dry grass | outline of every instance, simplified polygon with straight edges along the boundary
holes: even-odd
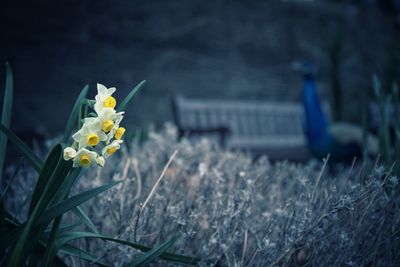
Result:
[[[141,145],[134,142],[124,149],[119,157],[112,158],[104,169],[93,168],[82,177],[76,187],[75,192],[94,187],[114,179],[124,179],[124,183],[105,193],[83,207],[101,232],[149,245],[159,244],[177,232],[184,234],[173,248],[174,252],[201,257],[201,266],[317,266],[396,266],[400,265],[399,242],[399,229],[400,215],[397,177],[390,176],[377,166],[369,175],[361,166],[339,169],[335,177],[330,177],[327,165],[317,162],[311,162],[305,165],[282,162],[272,164],[264,157],[254,162],[244,154],[223,151],[206,140],[195,143],[184,140],[177,142],[175,128],[167,125],[161,133],[151,132],[148,141]],[[80,246],[98,255],[99,259],[111,265],[118,266],[140,253],[122,246],[102,241],[80,241]],[[34,176],[26,170],[20,173],[8,202],[8,208],[14,211],[21,200],[21,192],[30,188],[28,183]],[[85,265],[67,258],[71,266]],[[388,181],[386,189],[381,185],[386,174]],[[153,265],[166,266],[168,262],[158,261]],[[76,220],[71,214],[70,221]]]

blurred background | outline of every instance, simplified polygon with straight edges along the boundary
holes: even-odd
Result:
[[[400,0],[327,0],[193,1],[176,0],[164,1],[147,0],[125,1],[90,1],[64,0],[56,1],[44,0],[32,2],[22,1],[2,1],[0,12],[0,62],[9,61],[13,69],[15,81],[14,111],[11,128],[24,138],[43,134],[50,137],[62,132],[75,99],[84,85],[89,83],[92,97],[96,92],[96,82],[102,83],[109,87],[117,87],[116,98],[121,100],[140,80],[147,80],[146,86],[128,109],[125,123],[129,127],[146,127],[151,124],[160,125],[165,121],[172,121],[171,98],[175,93],[195,98],[253,99],[291,102],[301,100],[302,77],[291,69],[291,62],[298,60],[310,60],[317,66],[317,80],[321,96],[333,106],[334,118],[346,121],[360,122],[360,96],[371,93],[371,74],[377,73],[387,89],[393,81],[400,82]],[[0,80],[3,89],[5,70],[2,66]]]

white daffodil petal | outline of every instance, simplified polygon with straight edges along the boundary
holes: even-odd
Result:
[[[102,84],[98,83],[97,84],[98,95],[105,95],[107,92],[107,87]]]
[[[108,108],[104,105],[109,102],[105,102],[107,99],[111,101],[109,104],[110,104],[112,108],[114,108],[116,103],[115,99],[112,96],[112,95],[116,90],[116,88],[115,87],[109,88],[107,89],[104,85],[100,84],[97,84],[98,93],[95,97],[95,101],[94,108],[97,114],[100,114],[104,108]]]
[[[98,156],[98,154],[85,148],[79,149],[73,161],[73,167],[80,167],[87,168],[91,166],[92,166],[93,163],[97,163],[96,159]]]
[[[120,149],[120,144],[124,143],[123,142],[122,140],[114,140],[112,143],[106,146],[102,149],[102,155],[104,158],[108,158],[109,157],[113,154],[119,149]]]
[[[116,118],[115,120],[113,129],[107,134],[107,137],[106,144],[109,144],[112,138],[114,137],[115,133],[120,126],[120,124],[124,116],[123,117],[124,112],[118,112],[120,113],[116,113]]]
[[[82,127],[78,132],[73,135],[73,139],[78,143],[78,147],[81,148],[89,146],[96,146],[99,142],[107,140],[107,136],[102,130],[100,127],[100,121],[98,117],[94,118],[91,118],[85,121]]]

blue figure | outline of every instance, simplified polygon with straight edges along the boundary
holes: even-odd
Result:
[[[316,158],[321,159],[330,154],[330,159],[334,161],[342,161],[347,162],[352,161],[354,157],[361,158],[363,151],[363,132],[362,128],[352,124],[346,123],[336,123],[330,124],[323,112],[317,92],[313,64],[309,63],[294,63],[292,67],[303,72],[303,102],[305,114],[305,133],[310,151]],[[373,136],[369,134],[367,137],[367,151],[369,155],[377,155],[379,150],[379,145],[377,139]]]

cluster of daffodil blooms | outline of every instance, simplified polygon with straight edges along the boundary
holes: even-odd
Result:
[[[102,167],[105,165],[105,159],[109,157],[117,151],[123,141],[121,139],[125,132],[125,128],[120,127],[124,112],[116,112],[115,108],[116,104],[116,100],[112,95],[116,89],[114,88],[107,88],[101,84],[97,84],[98,93],[95,98],[94,106],[93,106],[96,116],[85,118],[83,125],[79,131],[75,133],[72,137],[74,141],[73,145],[64,149],[64,160],[73,160],[73,167],[89,167],[95,163]],[[98,149],[101,145],[101,151]]]

